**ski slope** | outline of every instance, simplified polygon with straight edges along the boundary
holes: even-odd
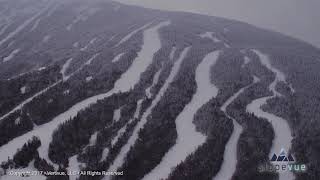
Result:
[[[225,113],[228,118],[232,119],[233,124],[234,128],[229,140],[227,144],[226,145],[224,154],[223,158],[223,162],[221,167],[219,171],[212,180],[222,180],[231,179],[236,169],[237,161],[237,148],[239,137],[243,130],[242,126],[233,118],[229,116],[226,110],[229,105],[234,102],[234,100],[238,98],[247,88],[251,86],[250,84],[249,86],[247,86],[242,88],[232,96],[221,106],[221,110]],[[260,81],[257,77],[254,77],[254,81],[252,85]]]
[[[152,24],[154,22],[150,22],[146,24],[141,27],[138,28],[132,31],[120,40],[116,45],[116,47],[122,44],[127,41],[133,36],[140,31],[146,28]]]
[[[108,170],[109,171],[115,171],[122,166],[127,155],[127,154],[138,138],[138,134],[139,132],[143,127],[147,121],[148,116],[150,115],[153,109],[158,103],[159,102],[171,83],[176,75],[178,74],[180,67],[180,66],[188,52],[189,52],[190,47],[184,49],[179,58],[174,64],[169,76],[162,87],[161,88],[159,92],[148,108],[143,114],[140,121],[139,122],[134,129],[132,136],[129,138],[128,143],[124,146],[122,148],[120,152]],[[107,176],[103,179],[108,180],[111,178]]]
[[[147,67],[152,61],[154,53],[158,51],[161,47],[160,38],[159,40],[158,30],[162,27],[170,24],[168,21],[160,23],[156,26],[146,30],[144,33],[144,38],[143,45],[138,57],[133,61],[135,62],[139,61],[139,63],[133,63],[125,73],[116,81],[113,89],[106,93],[100,94],[86,99],[82,101],[77,103],[67,110],[54,118],[49,122],[45,124],[38,126],[33,130],[23,135],[13,139],[7,144],[3,145],[0,149],[0,162],[6,161],[8,157],[13,157],[17,149],[22,147],[25,142],[26,142],[34,136],[38,136],[42,144],[41,145],[38,150],[39,152],[39,156],[52,163],[48,157],[48,153],[49,145],[52,139],[52,135],[55,129],[62,123],[67,121],[67,120],[76,116],[80,110],[83,110],[87,108],[91,105],[97,103],[98,100],[101,100],[111,96],[112,94],[120,92],[126,92],[138,82],[141,73],[145,71]],[[147,60],[143,58],[148,58]],[[25,104],[24,103],[20,108]]]
[[[10,39],[17,35],[19,33],[23,30],[36,19],[41,16],[41,15],[47,11],[48,11],[51,6],[51,3],[48,3],[48,5],[40,11],[30,18],[25,21],[25,22],[18,26],[15,30],[11,32],[4,38],[0,41],[0,46],[1,46]]]
[[[247,107],[247,112],[252,113],[256,116],[267,119],[272,125],[275,133],[275,137],[273,143],[270,153],[271,156],[274,153],[280,153],[281,150],[284,149],[289,152],[291,146],[292,136],[290,128],[288,124],[287,120],[270,113],[266,112],[261,109],[262,106],[267,103],[268,100],[273,98],[277,96],[281,96],[281,94],[276,91],[276,86],[278,82],[286,82],[285,75],[280,71],[272,66],[270,62],[269,57],[262,53],[256,50],[253,51],[258,55],[260,60],[262,64],[275,74],[275,78],[273,82],[269,86],[269,90],[274,94],[271,96],[265,97],[257,99],[251,102]],[[287,171],[279,173],[279,180],[293,180],[294,176],[292,172]]]
[[[169,175],[172,169],[178,165],[178,164],[186,159],[186,157],[196,150],[199,146],[205,142],[206,136],[196,131],[195,125],[193,123],[193,119],[196,112],[200,108],[212,98],[218,94],[218,88],[211,83],[210,77],[210,72],[211,68],[216,62],[218,58],[220,51],[214,51],[216,52],[209,53],[198,66],[196,70],[196,74],[197,90],[195,94],[194,94],[190,103],[186,105],[182,112],[179,115],[176,120],[176,124],[177,132],[178,136],[175,144],[162,159],[159,165],[153,169],[150,173],[146,175],[143,179],[144,180],[166,179]]]

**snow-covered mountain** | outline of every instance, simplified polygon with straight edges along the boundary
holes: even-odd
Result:
[[[170,180],[275,180],[315,180],[320,178],[319,130],[320,126],[320,50],[304,42],[244,23],[220,18],[180,12],[168,12],[125,5],[110,1],[60,1],[18,0],[14,1],[0,1],[0,158],[0,179],[59,179]],[[273,154],[286,151],[294,157],[294,164],[306,165],[307,170],[301,173],[286,171],[261,171],[260,166],[277,167],[275,163],[270,161]],[[95,176],[75,173],[84,171],[97,172]],[[42,172],[44,174],[16,176],[28,172]],[[103,171],[121,173],[110,176],[98,173]]]

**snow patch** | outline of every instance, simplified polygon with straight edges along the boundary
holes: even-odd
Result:
[[[69,58],[62,67],[60,73],[61,73],[63,77],[63,81],[67,80],[67,79],[70,77],[66,75],[66,72],[70,65],[73,59],[74,58]]]
[[[46,43],[50,40],[51,36],[50,35],[46,35],[42,40],[43,43]]]
[[[146,28],[152,24],[152,22],[150,22],[146,24],[141,27],[138,28],[134,30],[127,35],[119,41],[116,45],[116,47],[120,45],[128,40],[137,33],[142,30]]]
[[[86,166],[85,165],[84,163],[80,163],[77,159],[78,155],[75,155],[71,157],[70,156],[69,161],[68,168],[67,168],[69,172],[80,172],[81,168]],[[79,175],[75,174],[75,175],[70,174],[69,177],[70,180],[74,180],[78,179]]]
[[[121,53],[119,54],[113,58],[112,63],[118,62],[124,54],[125,53]]]
[[[100,162],[104,161],[108,156],[109,154],[109,148],[105,148],[102,153],[102,158],[101,156]]]
[[[96,54],[95,54],[84,64],[87,65],[91,65],[93,60],[98,56],[101,54],[98,53]],[[81,69],[82,69],[82,68],[81,67]]]
[[[65,95],[68,95],[70,92],[70,90],[66,90],[62,93]]]
[[[117,108],[114,112],[114,114],[113,117],[114,115],[113,120],[114,122],[118,122],[120,120],[121,116],[121,108],[118,109]]]
[[[146,94],[148,98],[151,98],[152,96],[151,89],[157,84],[161,73],[161,69],[157,71],[153,78],[153,82],[151,86],[146,89]]]
[[[20,49],[16,49],[12,51],[8,56],[3,58],[3,62],[7,62],[13,59],[16,55],[17,54],[20,52]]]
[[[80,46],[79,43],[80,42],[75,42],[74,44],[73,42],[73,47],[78,48]]]
[[[96,144],[98,132],[95,132],[95,133],[91,135],[89,142],[89,146],[94,146]]]
[[[81,51],[85,51],[92,45],[96,42],[97,38],[92,38],[94,39],[90,40],[88,44],[84,47],[79,50]]]
[[[38,71],[41,71],[46,69],[46,67],[42,67],[38,68]]]
[[[14,123],[15,121],[15,125],[19,125],[21,121],[21,118],[19,116],[17,119],[15,119]]]
[[[26,86],[24,86],[20,88],[20,90],[21,94],[25,94],[26,92]]]
[[[14,30],[15,31],[10,32],[7,36],[0,41],[0,46],[2,45],[10,39],[12,38],[19,33],[27,26],[31,23],[42,14],[48,10],[50,6],[50,2],[49,5],[36,14],[30,18],[28,19]]]
[[[35,22],[30,31],[31,32],[33,32],[35,30],[37,30],[35,29],[39,26],[41,19],[42,18],[38,18]]]
[[[87,77],[86,78],[86,82],[88,82],[92,80],[94,78],[91,76]]]
[[[171,61],[175,58],[174,57],[175,53],[177,49],[174,45],[174,47],[172,47],[172,49],[170,53],[169,57]]]
[[[87,21],[87,19],[91,16],[92,16],[97,12],[99,11],[99,8],[90,8],[86,10],[77,15],[77,17],[65,28],[69,31],[71,31],[71,30],[75,24],[76,24],[82,21],[82,22]]]
[[[251,60],[251,59],[246,56],[244,57],[244,61],[241,67],[243,68],[252,61]]]
[[[207,38],[211,39],[214,43],[218,43],[222,41],[220,40],[215,36],[213,35],[216,33],[212,32],[205,32],[205,33],[198,35],[202,38]]]

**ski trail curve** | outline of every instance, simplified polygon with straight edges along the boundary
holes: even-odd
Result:
[[[228,114],[226,110],[229,105],[236,99],[249,87],[258,82],[260,80],[256,77],[254,77],[254,81],[252,84],[242,88],[232,96],[222,105],[220,109],[221,109],[229,119],[232,119],[233,123],[234,129],[227,144],[226,145],[224,154],[223,158],[223,162],[221,167],[218,173],[213,178],[213,180],[231,180],[232,177],[236,169],[237,161],[237,145],[239,137],[243,130],[242,126],[233,118]]]
[[[139,132],[143,127],[147,121],[148,116],[150,115],[153,109],[158,103],[159,102],[171,83],[180,70],[180,66],[188,52],[189,52],[190,47],[188,47],[183,50],[178,60],[175,62],[171,72],[165,83],[161,88],[159,92],[148,108],[143,114],[140,121],[139,122],[134,129],[132,136],[129,139],[126,145],[122,147],[121,151],[120,152],[110,167],[108,171],[115,171],[122,166],[122,165],[127,154],[138,138],[138,134]],[[107,175],[104,179],[108,180],[111,178]]]
[[[42,145],[38,148],[39,156],[52,163],[48,156],[49,145],[52,139],[52,135],[55,129],[62,123],[76,116],[80,110],[87,108],[91,105],[97,103],[98,100],[101,100],[111,96],[112,94],[120,92],[126,92],[138,82],[141,73],[145,71],[147,67],[152,61],[154,53],[158,51],[161,47],[160,38],[158,32],[158,30],[164,26],[169,25],[169,21],[159,23],[159,24],[144,31],[144,37],[143,44],[138,56],[134,61],[134,62],[142,60],[143,64],[139,63],[133,63],[125,73],[116,81],[113,89],[106,93],[100,94],[86,99],[82,101],[77,103],[67,110],[54,118],[49,122],[45,124],[39,126],[33,130],[23,135],[13,139],[8,143],[0,147],[0,162],[6,161],[9,157],[13,157],[16,151],[15,150],[22,147],[24,143],[25,143],[34,136],[38,136],[40,138]],[[139,68],[136,67],[138,64]],[[136,76],[138,77],[131,77]]]
[[[273,82],[269,86],[269,90],[274,94],[271,96],[265,97],[257,99],[251,102],[247,107],[247,112],[252,113],[258,117],[267,119],[272,125],[275,133],[275,135],[270,153],[271,154],[275,153],[279,154],[282,149],[284,149],[288,152],[291,146],[292,137],[290,128],[286,120],[275,115],[262,110],[261,107],[266,104],[268,100],[282,95],[276,91],[276,86],[278,82],[286,82],[285,75],[280,71],[272,66],[269,60],[269,57],[256,50],[252,50],[259,56],[259,58],[262,64],[275,74],[275,78]],[[279,180],[291,180],[295,178],[292,172],[286,171],[282,172],[282,170],[279,174]]]
[[[144,177],[143,180],[153,180],[166,179],[169,175],[172,169],[177,166],[180,162],[184,161],[188,155],[195,151],[199,146],[205,142],[206,136],[196,131],[195,126],[193,123],[193,118],[198,109],[200,108],[212,98],[218,94],[218,88],[211,83],[210,77],[210,71],[211,67],[215,64],[218,58],[220,52],[218,51],[207,54],[202,61],[198,66],[196,70],[196,77],[197,89],[195,94],[194,94],[190,103],[186,105],[182,112],[179,114],[176,120],[176,125],[178,137],[177,138],[176,143],[166,154],[158,166],[154,168],[151,172]]]

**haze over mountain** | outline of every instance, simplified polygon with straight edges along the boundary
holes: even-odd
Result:
[[[263,1],[259,0],[116,0],[116,1],[128,4],[132,4],[150,8],[177,11],[184,11],[229,18],[238,20],[283,33],[295,37],[313,44],[318,47],[320,47],[320,38],[319,34],[320,28],[320,11],[318,10],[320,6],[320,0],[309,0],[305,1],[299,0],[267,0]]]
[[[320,80],[320,50],[307,43],[273,31],[267,30],[242,22],[218,17],[180,12],[171,12],[126,5],[111,1],[70,0],[66,1],[9,0],[0,2],[0,180],[25,179],[135,180],[273,180],[318,180],[320,176]],[[44,173],[30,176],[21,173],[29,171]],[[306,168],[289,171],[293,165]],[[286,167],[284,171],[276,170],[280,165]],[[112,176],[99,173],[108,171]],[[75,173],[80,171],[94,174]]]

